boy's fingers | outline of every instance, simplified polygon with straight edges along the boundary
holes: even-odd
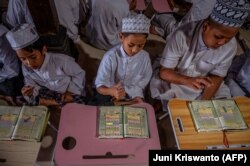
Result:
[[[193,85],[194,89],[201,89],[201,87],[200,83],[196,82],[194,82]]]
[[[212,82],[208,79],[204,78],[198,80],[199,83],[204,85],[208,87],[211,86]]]

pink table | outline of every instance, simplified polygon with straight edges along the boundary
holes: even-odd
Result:
[[[67,104],[62,110],[59,127],[59,132],[58,134],[55,152],[55,158],[56,164],[60,166],[69,165],[136,165],[148,165],[148,157],[149,149],[160,149],[160,144],[158,132],[156,123],[155,118],[155,114],[152,106],[146,103],[133,105],[140,107],[145,107],[147,110],[149,125],[150,134],[150,138],[148,139],[124,138],[126,139],[101,139],[96,137],[97,121],[96,123],[97,113],[97,108],[98,107],[71,103],[73,104]],[[133,157],[126,158],[90,159],[85,159],[82,157],[86,155],[91,156],[101,156],[107,154],[105,153],[110,152],[114,155],[132,155]],[[76,143],[73,149],[68,150],[63,147],[62,144],[65,138],[70,136],[76,138]]]

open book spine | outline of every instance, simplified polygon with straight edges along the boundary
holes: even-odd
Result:
[[[47,107],[38,106],[32,107],[27,106],[23,106],[20,113],[15,129],[12,136],[12,139],[16,139],[34,141],[40,141],[42,134],[43,133],[46,121],[48,118]]]

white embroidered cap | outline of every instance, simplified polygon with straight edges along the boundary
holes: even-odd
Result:
[[[248,16],[250,10],[250,6],[249,2],[246,1],[248,0],[217,0],[217,1],[210,16],[211,18],[211,19],[220,24],[231,27],[239,27],[243,24],[245,20]]]
[[[8,33],[8,30],[4,25],[0,24],[0,37],[6,33],[7,31]]]
[[[28,46],[32,44],[39,39],[39,36],[36,30],[34,25],[33,24],[29,24],[25,23],[25,24],[20,25],[14,28],[6,34],[6,36],[13,49],[16,50],[21,49]]]
[[[149,33],[150,21],[144,14],[131,14],[131,15],[122,19],[122,32],[131,33],[144,33],[148,34]]]

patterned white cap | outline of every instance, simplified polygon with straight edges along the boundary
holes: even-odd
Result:
[[[246,1],[248,0],[217,0],[217,1],[210,16],[211,16],[211,19],[220,24],[231,27],[240,27],[244,22],[248,15],[250,10],[250,6],[249,2]]]
[[[8,30],[4,25],[0,24],[0,37],[5,34]]]
[[[28,46],[32,44],[39,39],[39,36],[36,30],[34,25],[33,24],[29,24],[25,23],[25,24],[20,25],[14,28],[6,34],[6,36],[13,49],[16,50],[21,49]]]
[[[144,14],[131,14],[131,15],[122,19],[122,32],[131,33],[144,33],[148,34],[149,33],[150,21]]]

